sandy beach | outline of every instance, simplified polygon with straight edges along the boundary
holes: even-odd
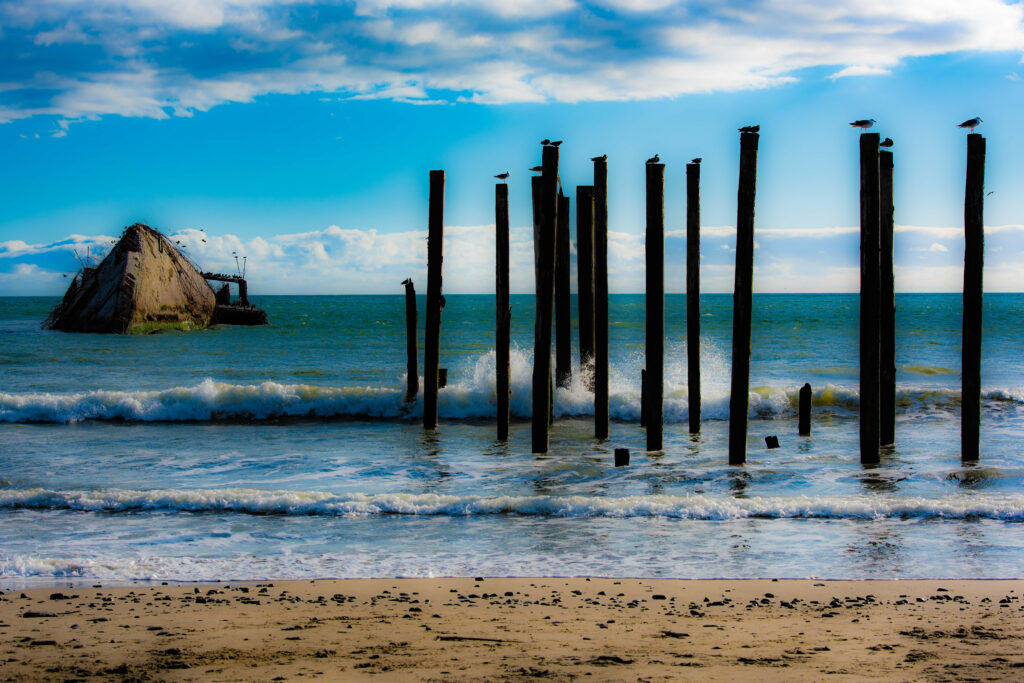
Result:
[[[563,578],[477,578],[330,580],[175,586],[12,590],[0,595],[0,680],[199,680],[228,681],[316,679],[333,680],[565,680],[792,679],[1001,680],[1019,677],[1024,667],[1023,581],[924,580],[900,581],[561,579]]]

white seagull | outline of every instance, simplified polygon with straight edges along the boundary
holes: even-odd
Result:
[[[982,121],[981,117],[976,117],[965,121],[958,125],[958,127],[971,131],[979,125]]]
[[[876,121],[875,119],[865,119],[852,122],[849,124],[851,127],[858,128],[864,130],[871,128]]]

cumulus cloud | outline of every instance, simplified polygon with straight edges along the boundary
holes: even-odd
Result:
[[[247,238],[186,228],[169,235],[203,271],[232,272],[244,263],[252,294],[331,294],[398,293],[400,281],[411,276],[421,289],[426,285],[426,231],[416,230],[390,233],[331,225],[320,230]],[[765,292],[856,292],[859,287],[859,242],[856,228],[838,228],[757,230],[759,245],[755,259],[755,290]],[[0,282],[10,294],[60,294],[67,281],[63,276],[75,273],[88,254],[94,262],[105,255],[116,240],[110,236],[73,235],[48,244],[32,244],[17,240],[0,243]],[[934,234],[958,229],[900,226],[895,237],[897,290],[902,291],[959,291],[962,281],[962,229],[960,245],[935,242]],[[494,226],[446,226],[444,288],[449,293],[485,293],[494,291]],[[985,291],[1023,291],[1024,258],[1017,233],[1024,231],[1024,225],[987,227]],[[609,289],[614,292],[640,292],[644,291],[645,243],[642,235],[615,231],[609,233]],[[728,227],[702,229],[702,292],[730,292],[732,288],[735,231]],[[512,292],[534,292],[532,226],[510,229],[510,275]],[[685,235],[682,230],[666,234],[666,291],[685,291]],[[571,260],[575,269],[575,248]]]
[[[1000,0],[888,2],[866,0],[688,0],[352,0],[338,3],[315,0],[9,0],[0,5],[5,67],[0,123],[39,115],[74,121],[110,115],[157,118],[192,115],[223,103],[248,102],[267,94],[326,93],[343,97],[369,97],[416,103],[463,102],[481,103],[610,101],[676,97],[692,93],[767,88],[798,79],[803,68],[830,66],[833,78],[883,76],[908,58],[965,51],[1024,50],[1024,9]]]

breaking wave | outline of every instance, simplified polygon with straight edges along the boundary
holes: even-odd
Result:
[[[1024,495],[996,496],[959,495],[939,499],[916,497],[889,499],[873,496],[813,496],[736,498],[701,495],[642,495],[618,497],[599,497],[579,495],[551,496],[491,496],[385,493],[378,494],[277,491],[246,489],[129,490],[125,489],[69,490],[26,489],[22,490],[0,490],[0,509],[66,510],[109,513],[172,512],[345,517],[365,517],[391,515],[466,517],[470,516],[511,515],[584,518],[627,518],[648,517],[696,520],[723,520],[749,518],[782,519],[986,519],[1016,522],[1024,521]]]

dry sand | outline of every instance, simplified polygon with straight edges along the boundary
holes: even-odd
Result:
[[[0,595],[0,680],[363,680],[681,680],[1007,680],[1024,678],[1024,581],[838,581],[782,580],[726,581],[466,578],[442,579],[329,580],[198,586],[13,590]]]

